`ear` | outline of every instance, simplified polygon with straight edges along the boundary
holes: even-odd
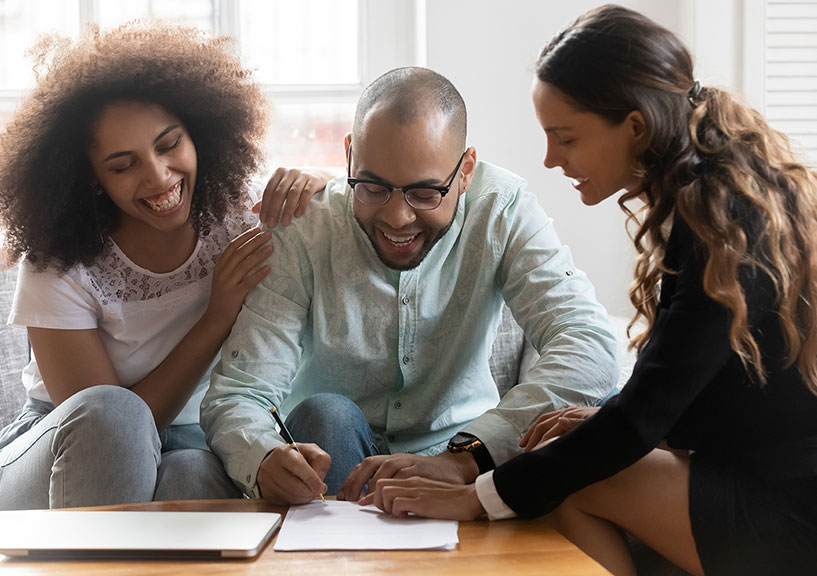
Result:
[[[461,169],[462,176],[463,180],[460,189],[460,194],[464,194],[470,185],[474,175],[477,159],[476,148],[472,146],[466,149]]]
[[[100,185],[99,181],[95,175],[90,178],[89,187],[92,191],[95,196],[102,196],[105,192],[101,185]]]
[[[639,188],[644,177],[644,170],[640,160],[641,156],[644,152],[649,144],[647,140],[648,136],[647,127],[642,113],[637,110],[633,110],[624,120],[626,129],[630,139],[630,148],[633,176],[633,182],[626,186],[627,190],[633,191]]]
[[[353,133],[349,132],[345,134],[344,139],[344,145],[345,155],[348,159],[349,147],[351,146],[352,138],[352,134]]]
[[[626,124],[636,148],[643,148],[646,142],[647,132],[646,124],[643,116],[641,112],[637,110],[633,110],[625,119]]]

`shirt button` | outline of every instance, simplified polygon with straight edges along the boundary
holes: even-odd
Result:
[[[237,350],[233,350],[231,353],[231,357],[234,359],[238,357],[239,354]]]
[[[403,362],[403,364],[407,364],[410,362],[410,358],[407,354],[406,356],[404,356],[402,360]]]
[[[402,402],[398,400],[396,401],[395,401],[393,405],[395,409],[400,409],[402,406]]]
[[[395,436],[392,434],[388,434],[387,436],[387,440],[390,442],[394,442],[395,440]]]
[[[409,304],[410,300],[411,299],[407,296],[404,296],[402,299],[402,303],[405,305]]]

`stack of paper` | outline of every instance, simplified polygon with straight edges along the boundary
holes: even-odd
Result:
[[[275,551],[318,550],[361,550],[434,549],[447,550],[454,549],[458,541],[458,523],[454,521],[434,520],[416,517],[399,518],[384,514],[374,506],[361,507],[357,503],[329,500],[324,503],[316,501],[305,505],[290,507],[274,547]]]

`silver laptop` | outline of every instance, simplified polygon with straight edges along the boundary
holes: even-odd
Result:
[[[257,555],[280,525],[282,515],[274,513],[248,512],[200,512],[37,510],[33,511],[0,511],[0,554],[38,558],[244,558]]]

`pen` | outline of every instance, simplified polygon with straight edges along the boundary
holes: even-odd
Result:
[[[290,433],[286,427],[275,406],[274,405],[270,408],[270,412],[277,423],[281,434],[287,444],[294,450],[300,454],[301,453],[294,441]],[[325,502],[324,494],[319,494],[320,499]]]

